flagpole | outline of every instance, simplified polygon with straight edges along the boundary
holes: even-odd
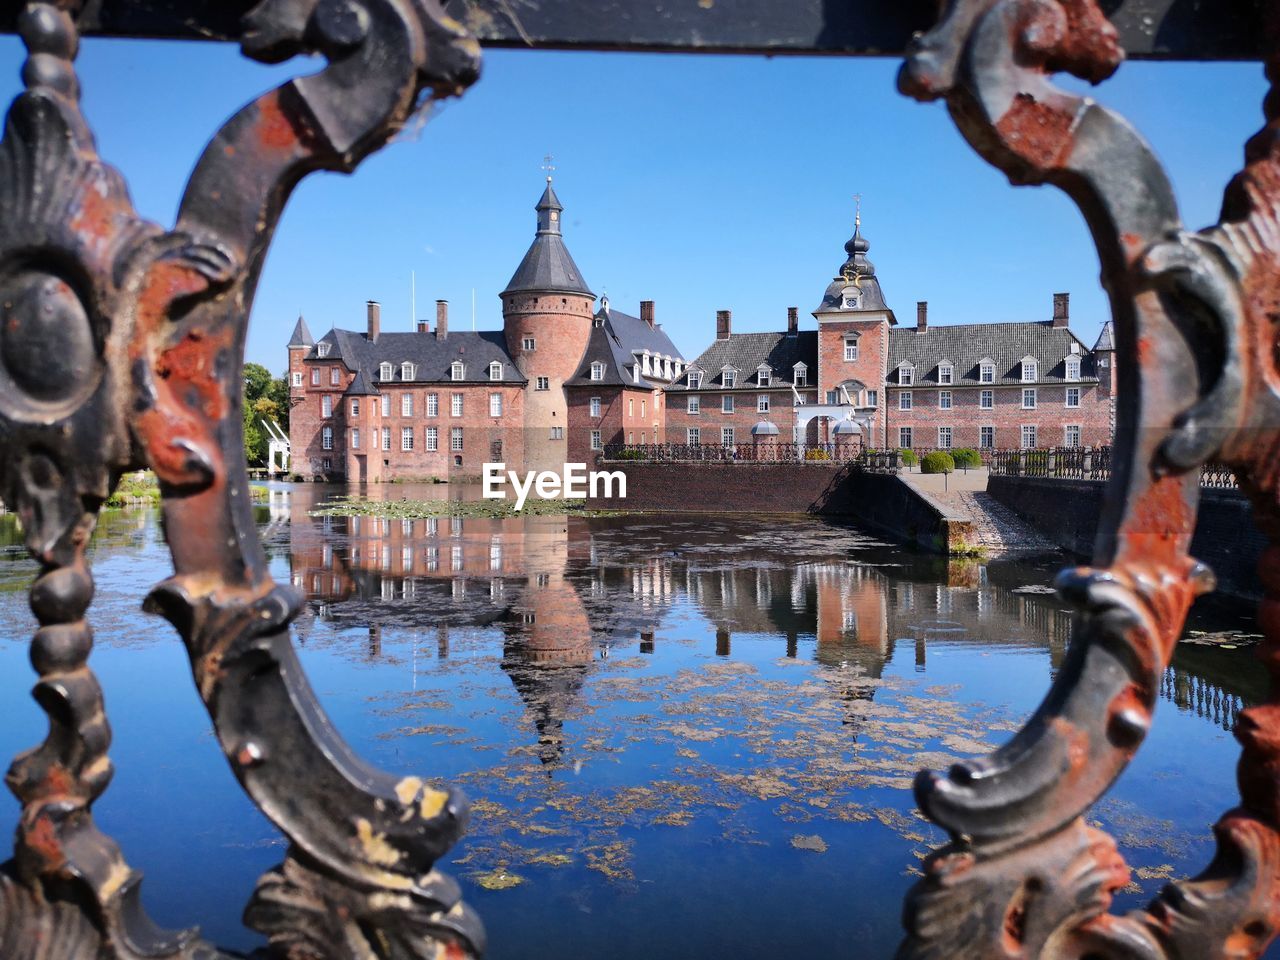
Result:
[[[416,330],[417,317],[416,316],[416,271],[411,270],[411,321],[410,330]]]

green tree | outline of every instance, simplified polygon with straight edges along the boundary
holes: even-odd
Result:
[[[265,465],[268,451],[268,434],[261,424],[262,419],[275,420],[287,431],[288,400],[288,386],[285,378],[274,378],[268,369],[257,363],[246,363],[243,372],[243,397],[245,453],[247,462],[251,465]]]

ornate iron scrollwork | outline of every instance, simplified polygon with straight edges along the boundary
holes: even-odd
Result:
[[[93,639],[84,617],[94,591],[84,552],[99,507],[122,471],[150,465],[160,479],[175,576],[154,590],[148,604],[179,627],[223,750],[246,791],[292,842],[285,864],[263,878],[245,916],[280,955],[292,957],[429,957],[479,955],[484,932],[454,883],[433,868],[466,824],[466,801],[414,778],[395,779],[362,764],[336,734],[303,677],[286,632],[300,604],[292,590],[272,584],[252,521],[240,433],[240,374],[247,320],[267,246],[291,188],[312,170],[349,171],[402,127],[425,90],[438,97],[461,93],[478,75],[479,47],[430,0],[264,0],[249,12],[241,44],[247,56],[270,62],[306,52],[324,55],[327,67],[263,95],[234,116],[215,136],[194,170],[173,231],[140,220],[117,173],[100,160],[78,105],[76,3],[28,3],[18,25],[29,54],[0,149],[0,391],[0,490],[20,516],[28,546],[44,567],[30,594],[40,626],[32,644],[36,698],[51,718],[48,740],[14,762],[7,781],[24,806],[13,860],[0,875],[0,954],[7,958],[211,958],[220,955],[193,932],[166,933],[149,923],[139,903],[139,879],[114,843],[94,827],[90,806],[110,782],[109,734],[100,688],[87,663]]]
[[[1247,167],[1228,192],[1221,226],[1194,235],[1183,229],[1170,183],[1149,148],[1121,118],[1092,101],[1054,88],[1047,77],[1061,70],[1096,83],[1110,76],[1123,60],[1113,28],[1092,0],[954,0],[933,32],[916,39],[899,79],[903,91],[920,99],[945,99],[959,128],[979,153],[1018,184],[1054,184],[1079,204],[1096,241],[1118,331],[1121,389],[1111,495],[1092,569],[1069,571],[1059,578],[1060,595],[1079,611],[1072,654],[1041,707],[1017,736],[991,757],[917,779],[919,805],[954,841],[934,854],[908,904],[902,957],[1053,957],[1230,958],[1260,955],[1280,927],[1279,692],[1241,718],[1241,804],[1216,825],[1219,854],[1201,877],[1167,887],[1150,909],[1121,918],[1108,914],[1113,893],[1127,883],[1129,871],[1111,839],[1082,819],[1135,754],[1149,728],[1161,678],[1195,595],[1212,587],[1212,574],[1187,555],[1196,515],[1199,466],[1215,456],[1237,469],[1263,527],[1275,531],[1280,419],[1276,388],[1277,173],[1275,93],[1268,101],[1268,128],[1249,145]],[[1263,559],[1265,659],[1275,679],[1280,628],[1276,547]]]

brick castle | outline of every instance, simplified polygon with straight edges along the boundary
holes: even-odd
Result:
[[[901,327],[880,286],[859,218],[842,264],[814,313],[817,330],[799,330],[799,309],[789,308],[785,331],[733,334],[731,312],[717,313],[715,341],[693,361],[687,363],[655,318],[654,302],[642,301],[638,317],[623,313],[589,291],[560,233],[562,208],[549,178],[537,211],[536,237],[501,296],[502,331],[450,332],[447,302],[437,301],[435,330],[424,320],[412,331],[382,331],[379,304],[369,301],[364,331],[332,330],[316,342],[300,316],[288,345],[293,472],[305,478],[356,482],[477,477],[485,462],[505,462],[510,469],[558,471],[568,462],[591,463],[607,443],[721,445],[783,443],[926,448],[993,448],[1096,445],[1110,442],[1114,419],[1115,351],[1110,322],[1091,349],[1070,331],[1068,294],[1055,294],[1051,319],[1045,321],[929,326],[927,303],[918,303],[915,327]]]

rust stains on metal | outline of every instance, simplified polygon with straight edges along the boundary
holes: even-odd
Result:
[[[1060,107],[1039,101],[1029,92],[1018,92],[1008,110],[995,127],[1007,146],[1023,160],[1038,169],[1061,167],[1075,146],[1071,135],[1075,119],[1075,114],[1064,112]]]

